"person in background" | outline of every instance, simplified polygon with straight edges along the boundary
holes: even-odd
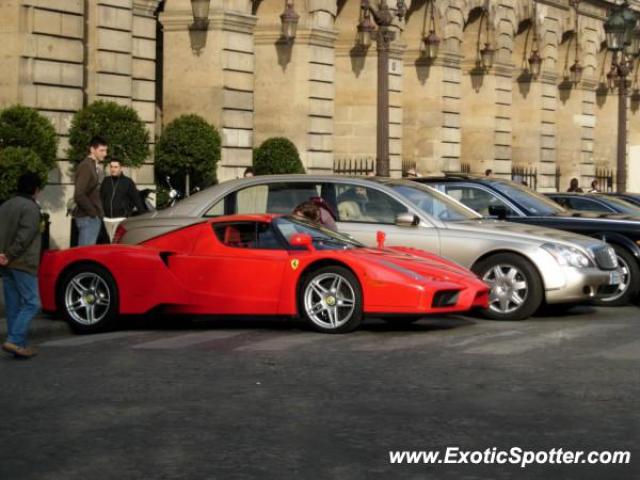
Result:
[[[317,206],[320,212],[320,219],[319,223],[325,227],[333,231],[337,232],[336,217],[334,213],[325,200],[321,197],[313,197],[309,200]]]
[[[579,186],[579,180],[576,178],[572,178],[570,182],[570,185],[568,190],[566,191],[568,192],[583,193],[583,191]]]
[[[487,177],[491,177],[493,176],[493,172],[492,169],[486,169],[485,172],[485,176]]]
[[[107,142],[102,137],[93,137],[90,143],[88,156],[76,167],[74,182],[74,193],[75,207],[72,212],[78,231],[78,246],[96,244],[102,225],[102,219],[104,215],[102,203],[100,197],[100,182],[101,178],[100,166],[106,157],[108,152]]]
[[[292,213],[293,216],[302,219],[307,220],[314,223],[320,224],[320,220],[321,216],[319,207],[311,201],[305,201],[295,207]]]
[[[7,339],[2,345],[1,349],[17,358],[29,358],[36,355],[36,351],[27,346],[27,336],[31,322],[40,309],[37,274],[40,261],[42,231],[43,221],[40,208],[35,199],[42,186],[41,178],[36,173],[25,173],[18,180],[17,195],[0,205],[0,270],[2,274],[7,323]]]
[[[416,168],[409,168],[411,169],[407,170],[406,177],[409,178],[420,178],[422,175],[418,172]]]
[[[594,179],[591,183],[591,187],[588,191],[588,193],[600,193],[600,191],[598,187],[598,181]]]
[[[243,177],[243,178],[247,178],[254,177],[255,175],[253,167],[247,167],[244,172]]]
[[[117,226],[134,212],[140,213],[145,211],[146,209],[142,202],[136,186],[132,179],[124,175],[121,162],[117,159],[111,159],[109,162],[109,168],[110,176],[104,179],[100,188],[100,196],[104,212],[104,223],[110,241],[112,241]]]

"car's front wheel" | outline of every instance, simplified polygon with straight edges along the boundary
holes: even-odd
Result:
[[[614,293],[607,297],[598,300],[596,303],[603,306],[621,306],[629,304],[637,295],[640,289],[640,267],[636,259],[624,248],[617,245],[613,245],[622,274],[621,282]]]
[[[485,317],[497,320],[522,320],[528,318],[539,308],[542,303],[544,295],[542,281],[534,265],[524,258],[518,255],[509,253],[504,253],[491,256],[477,263],[472,269],[490,288],[489,308],[483,311]]]
[[[346,268],[339,266],[327,266],[314,271],[306,275],[301,284],[298,301],[300,314],[314,330],[325,333],[345,333],[350,332],[357,328],[361,322],[363,316],[362,293],[361,286],[354,274]]]
[[[73,330],[78,333],[94,333],[101,332],[111,329],[117,320],[119,300],[117,286],[111,274],[105,269],[97,265],[77,265],[66,272],[59,285],[58,294],[58,304],[61,309],[65,319]]]

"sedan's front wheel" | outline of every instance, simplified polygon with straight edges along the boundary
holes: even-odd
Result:
[[[535,267],[527,260],[516,254],[505,253],[491,256],[477,263],[472,269],[490,288],[489,308],[483,311],[484,315],[488,318],[498,320],[522,320],[530,317],[540,306],[543,300],[543,286],[542,281]]]
[[[327,266],[314,271],[304,277],[299,293],[299,310],[302,316],[313,329],[325,333],[346,333],[352,331],[358,327],[363,318],[362,292],[360,284],[354,274],[346,268],[338,266]]]

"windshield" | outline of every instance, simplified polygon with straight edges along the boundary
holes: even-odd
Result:
[[[459,221],[482,218],[479,214],[468,208],[454,199],[430,187],[418,184],[413,185],[399,184],[390,184],[389,186],[415,204],[420,209],[427,214],[445,221]]]
[[[273,222],[276,229],[281,233],[288,243],[290,239],[293,235],[298,233],[311,235],[313,241],[313,246],[318,250],[341,250],[357,248],[362,248],[364,245],[349,237],[311,222],[289,216],[276,218]],[[304,249],[304,247],[292,246],[289,244],[290,249]]]
[[[564,213],[567,211],[552,200],[536,192],[525,186],[511,182],[502,180],[489,181],[490,185],[510,199],[517,203],[525,209],[529,215],[537,215],[546,216]]]

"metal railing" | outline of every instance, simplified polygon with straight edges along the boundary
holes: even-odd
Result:
[[[604,168],[596,168],[595,175],[595,179],[599,190],[605,192],[614,192],[616,185],[616,175],[614,169]]]
[[[335,174],[344,175],[366,176],[375,173],[375,159],[372,157],[344,157],[334,159],[333,169]]]
[[[513,165],[511,169],[511,177],[512,181],[525,185],[535,190],[537,189],[538,183],[537,174],[537,170],[532,167]]]

